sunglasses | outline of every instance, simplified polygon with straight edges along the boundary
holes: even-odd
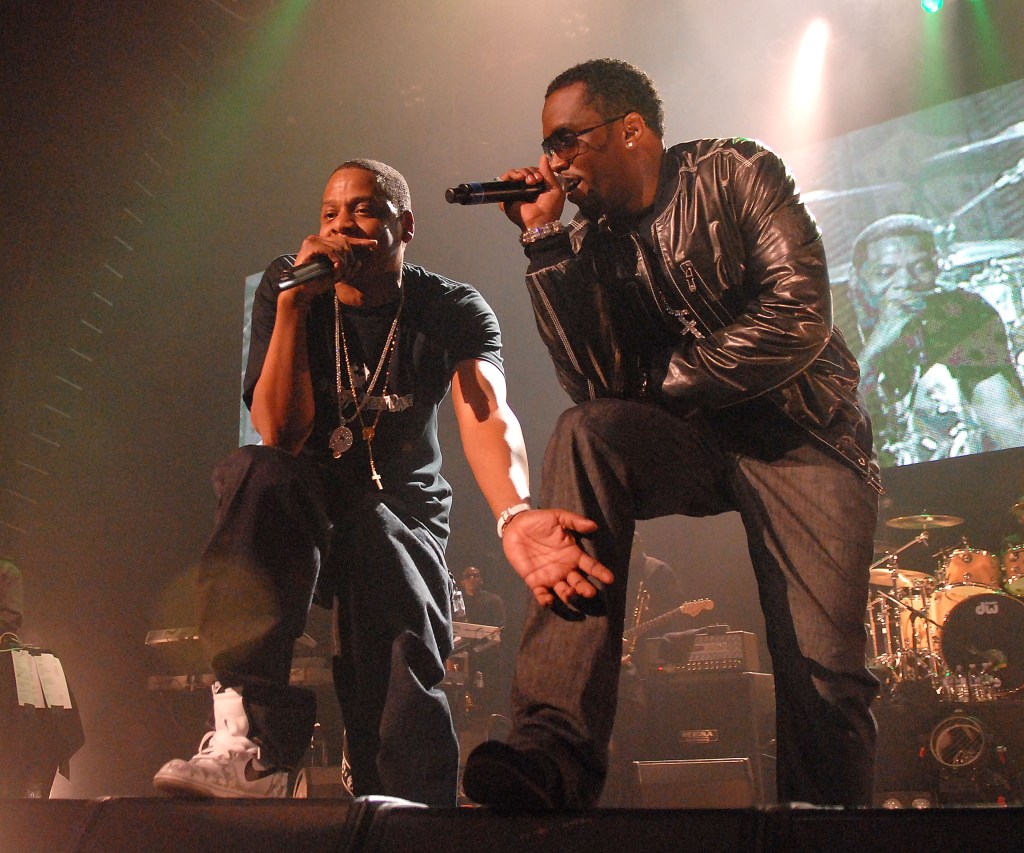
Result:
[[[562,159],[570,159],[578,154],[580,137],[595,130],[625,118],[630,112],[611,118],[591,127],[575,131],[563,128],[552,133],[542,141],[541,146],[544,153],[549,157],[556,154]]]

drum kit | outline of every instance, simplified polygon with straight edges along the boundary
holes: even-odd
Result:
[[[899,549],[878,542],[875,549],[884,553],[870,568],[871,593],[866,616],[869,666],[882,681],[884,691],[906,681],[928,681],[941,699],[959,702],[994,701],[1024,690],[1024,545],[1012,545],[1000,554],[974,548],[963,538],[960,545],[937,552],[938,566],[935,574],[902,569],[899,555],[915,544],[927,543],[929,530],[954,527],[964,522],[959,516],[924,514],[889,519],[887,527],[921,532]]]

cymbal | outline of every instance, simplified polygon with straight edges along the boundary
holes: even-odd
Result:
[[[1024,121],[1020,121],[1007,127],[1002,131],[986,139],[963,145],[953,149],[933,156],[925,164],[939,163],[963,154],[975,152],[1003,142],[1017,140],[1024,136]]]
[[[890,519],[885,522],[886,526],[899,529],[908,529],[923,530],[935,528],[943,528],[956,526],[964,522],[963,518],[950,515],[936,515],[925,513],[924,514],[898,517]]]
[[[875,586],[896,587],[908,588],[918,586],[924,581],[933,581],[932,575],[921,571],[899,570],[894,573],[888,569],[880,568],[871,570],[870,575],[870,584]]]
[[[951,247],[943,262],[943,269],[954,269],[971,266],[987,265],[991,261],[995,261],[1005,258],[1018,258],[1024,255],[1024,241],[1013,239],[997,239],[954,243]]]
[[[801,200],[806,203],[812,203],[818,201],[828,200],[866,193],[873,193],[901,189],[905,189],[905,184],[897,182],[873,185],[837,190],[823,189],[806,191],[801,193]]]

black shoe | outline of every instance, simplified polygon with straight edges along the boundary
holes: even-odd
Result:
[[[518,750],[502,742],[490,740],[481,744],[472,751],[466,761],[463,777],[463,788],[466,796],[478,804],[504,811],[546,811],[560,808],[562,803],[560,776],[556,766],[539,749]]]

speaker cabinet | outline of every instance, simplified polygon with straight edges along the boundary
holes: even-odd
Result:
[[[748,808],[758,806],[760,797],[749,758],[725,758],[719,759],[684,761],[636,761],[634,765],[639,796],[637,805],[642,808],[668,809],[679,808]]]
[[[648,703],[646,733],[637,759],[641,762],[685,762],[678,768],[668,768],[660,772],[685,774],[701,769],[718,774],[705,780],[716,779],[730,791],[721,795],[720,800],[747,799],[746,794],[737,793],[742,786],[738,781],[748,772],[754,789],[753,801],[743,805],[764,805],[774,801],[775,702],[773,677],[769,674],[744,672],[671,675],[653,675],[644,681]],[[728,759],[743,759],[740,762],[713,763]]]

